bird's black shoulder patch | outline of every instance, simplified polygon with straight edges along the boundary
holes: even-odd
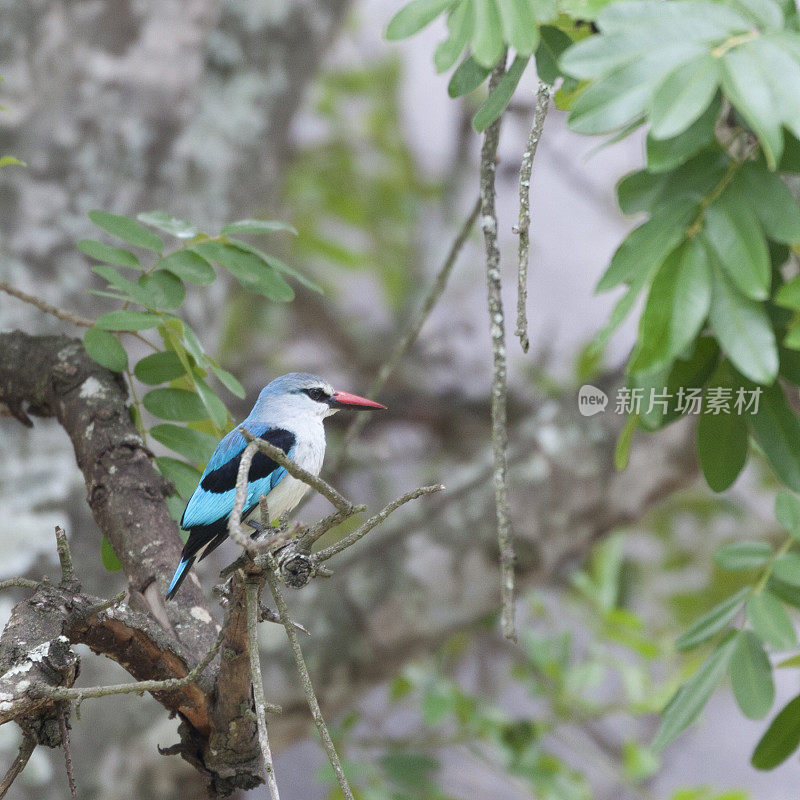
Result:
[[[208,473],[202,480],[200,485],[204,490],[214,493],[223,493],[235,488],[241,457],[241,453],[218,468]],[[256,452],[252,460],[248,478],[251,482],[267,476],[278,468],[278,464],[262,452]],[[295,443],[297,437],[291,432],[284,429],[276,428],[267,431],[259,437],[279,448],[287,455]]]

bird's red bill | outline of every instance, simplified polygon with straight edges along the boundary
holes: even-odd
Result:
[[[346,407],[368,409],[386,409],[386,406],[358,395],[340,391],[333,392],[333,398],[339,406]]]

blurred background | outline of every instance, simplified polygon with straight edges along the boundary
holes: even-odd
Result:
[[[509,335],[512,511],[519,552],[520,646],[511,646],[498,635],[499,592],[488,420],[491,369],[482,244],[476,228],[461,255],[445,293],[381,397],[391,413],[371,420],[332,481],[372,510],[423,482],[443,482],[448,492],[410,506],[333,564],[335,575],[290,595],[292,613],[312,634],[304,642],[313,679],[359,797],[368,800],[640,798],[782,800],[798,777],[797,762],[763,775],[747,765],[764,723],[744,721],[727,690],[719,691],[698,723],[658,759],[646,747],[657,726],[657,713],[695,662],[672,651],[675,632],[731,589],[709,555],[722,540],[769,536],[771,511],[757,463],[727,494],[715,498],[699,483],[687,424],[635,440],[628,471],[614,472],[612,453],[624,420],[610,408],[591,419],[578,414],[577,388],[590,382],[614,394],[636,321],[621,329],[602,360],[587,358],[584,346],[605,320],[615,297],[593,295],[593,286],[633,220],[621,218],[613,198],[616,180],[642,163],[642,143],[635,136],[603,149],[567,130],[561,111],[547,117],[532,184],[531,352],[525,355]],[[325,288],[324,296],[301,288],[289,305],[254,299],[229,281],[190,290],[187,312],[205,347],[245,384],[247,399],[226,398],[237,419],[245,415],[260,387],[290,369],[316,372],[341,388],[364,394],[432,282],[477,195],[479,138],[469,126],[478,98],[448,99],[447,76],[435,76],[430,54],[445,31],[436,26],[398,47],[381,39],[385,25],[403,1],[119,0],[0,0],[1,149],[28,163],[0,172],[0,278],[55,304],[90,316],[112,307],[85,290],[102,286],[74,242],[94,234],[86,213],[97,208],[127,215],[158,208],[212,230],[233,219],[264,216],[292,222],[300,236],[273,239],[272,250]],[[0,576],[51,574],[57,564],[52,526],[66,526],[85,589],[107,597],[124,587],[121,573],[107,573],[68,438],[53,420],[38,420],[33,431],[0,418]],[[203,797],[203,780],[188,764],[156,751],[176,741],[175,727],[152,698],[118,697],[86,702],[72,734],[75,771],[82,799]],[[285,708],[270,726],[283,800],[320,800],[340,797],[318,746],[280,628],[266,625],[261,630],[267,697]],[[513,329],[519,165],[533,112],[536,83],[528,74],[504,119],[498,171],[498,205],[507,309]],[[8,797],[47,799],[66,796],[63,753],[39,748]],[[0,326],[34,332],[82,332],[0,294]],[[125,680],[121,669],[86,652],[80,681],[87,685]],[[198,570],[207,590],[236,553],[230,543]],[[10,725],[0,728],[0,765],[13,760],[19,733]],[[329,465],[337,456],[347,421],[336,416],[329,427]],[[317,498],[298,512],[307,521],[328,510]],[[778,705],[797,691],[790,673],[778,687]],[[3,622],[14,601],[13,591],[0,598]]]

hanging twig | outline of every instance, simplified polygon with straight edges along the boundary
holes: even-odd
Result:
[[[64,753],[65,765],[71,797],[77,799],[77,792],[74,777],[73,767],[69,735],[68,718],[70,706],[69,703],[61,703],[58,712],[58,719]]]
[[[521,163],[519,185],[520,210],[518,227],[514,229],[519,236],[517,318],[515,334],[519,339],[523,351],[527,353],[529,349],[528,325],[526,308],[527,300],[527,278],[529,262],[530,232],[530,188],[533,162],[541,137],[550,99],[551,87],[543,82],[539,82],[536,103],[532,125]]]
[[[279,586],[277,577],[274,571],[267,569],[265,574],[274,598],[282,622],[291,647],[303,689],[315,724],[319,732],[323,746],[333,769],[345,800],[354,800],[353,795],[341,765],[340,760],[321,712],[320,708],[300,646],[297,635],[289,614],[289,610]]]
[[[36,742],[32,735],[25,733],[23,737],[18,753],[8,770],[0,782],[0,800],[6,795],[13,782],[23,770],[31,756],[36,746]]]
[[[496,159],[500,128],[500,117],[485,130],[481,154],[480,178],[481,222],[485,240],[487,293],[493,356],[493,374],[491,400],[492,434],[495,498],[501,571],[502,628],[505,638],[516,640],[514,616],[514,568],[515,558],[507,493],[507,452],[508,438],[506,423],[507,379],[505,339],[505,325],[501,291],[500,255],[498,243],[498,228],[495,204],[495,191]],[[505,58],[494,69],[490,78],[489,91],[493,91],[505,72]]]
[[[268,735],[265,709],[266,705],[261,671],[258,640],[259,599],[260,581],[256,576],[248,579],[246,585],[247,623],[251,676],[260,747],[262,752],[265,773],[271,800],[279,800],[279,793],[275,775]],[[267,520],[264,524],[270,524]]]
[[[426,294],[419,310],[409,323],[405,331],[397,341],[389,357],[379,371],[368,391],[368,395],[373,398],[379,395],[409,349],[416,340],[426,320],[444,292],[457,259],[477,218],[480,208],[480,198],[478,198],[455,238],[445,259],[433,283]],[[330,470],[336,475],[344,460],[350,443],[359,435],[367,421],[367,415],[356,415],[347,429],[342,446]]]
[[[54,306],[35,296],[22,291],[13,287],[5,281],[0,281],[0,290],[22,301],[30,304],[51,315],[80,327],[92,327],[95,321],[92,320]]]

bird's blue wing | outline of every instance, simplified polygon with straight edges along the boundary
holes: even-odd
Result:
[[[199,526],[207,526],[226,518],[232,510],[235,496],[235,485],[242,453],[247,445],[239,430],[235,429],[226,435],[217,447],[208,463],[198,486],[189,501],[181,522],[181,527],[187,530]],[[286,475],[286,470],[263,453],[257,452],[253,458],[248,477],[248,489],[245,511],[253,507],[261,494],[267,494]],[[295,442],[295,435],[285,429],[247,424],[248,430],[281,449],[291,457]]]

